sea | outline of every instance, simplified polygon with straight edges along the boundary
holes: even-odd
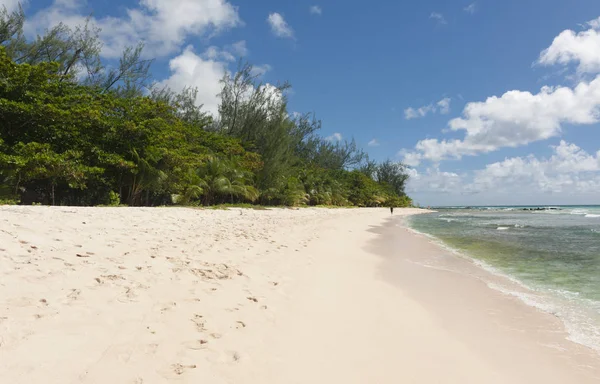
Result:
[[[495,275],[502,275],[513,283],[509,285],[487,284],[493,288],[517,297],[527,304],[554,315],[562,320],[571,340],[594,349],[600,353],[600,206],[488,206],[484,207],[438,207],[435,213],[412,216],[407,219],[408,226],[416,232],[422,233],[460,257],[468,258]],[[516,285],[523,289],[512,289]]]

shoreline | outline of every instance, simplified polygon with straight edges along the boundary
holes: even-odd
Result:
[[[384,258],[381,269],[382,277],[408,294],[438,317],[445,326],[479,351],[482,356],[495,363],[502,361],[506,364],[518,364],[525,381],[550,383],[571,382],[584,383],[600,381],[600,354],[595,350],[581,343],[570,340],[570,335],[562,319],[532,304],[528,304],[517,293],[529,294],[531,290],[520,282],[499,272],[491,271],[474,259],[448,248],[438,239],[410,228],[403,218],[396,218],[387,222],[378,233],[380,237],[375,244],[369,246]],[[419,247],[419,252],[396,252],[395,257],[389,257],[393,247],[400,247],[412,238],[412,247]],[[551,372],[544,372],[544,378],[539,377],[544,367],[552,366]],[[517,357],[514,353],[516,349],[528,351]],[[382,248],[386,250],[387,255],[380,252]]]
[[[223,210],[219,211],[169,208],[0,207],[0,381],[15,383],[111,382],[144,384],[177,382],[246,383],[397,383],[596,383],[599,378],[600,358],[585,347],[565,340],[560,320],[492,289],[478,276],[485,270],[457,257],[401,226],[402,216],[426,212],[414,209],[397,209],[391,217],[387,209]]]
[[[466,253],[447,244],[436,236],[415,229],[405,220],[400,224],[417,236],[439,247],[454,257],[474,265],[483,271],[476,276],[486,283],[488,287],[505,295],[514,297],[527,306],[534,308],[561,320],[567,340],[591,349],[595,353],[600,355],[599,333],[600,325],[598,315],[590,309],[578,303],[569,302],[569,297],[550,292],[543,292],[532,287],[518,278],[503,271],[483,260],[477,259]]]

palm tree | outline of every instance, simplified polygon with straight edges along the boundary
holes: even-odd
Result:
[[[149,161],[141,157],[135,149],[133,149],[132,154],[133,160],[136,164],[136,168],[132,176],[129,194],[129,199],[130,205],[142,204],[142,193],[146,191],[146,202],[148,205],[149,196],[149,192],[159,189],[161,184],[167,177],[166,173],[159,169],[151,165]]]
[[[251,184],[251,174],[241,169],[237,168],[233,162],[213,157],[209,157],[201,167],[196,170],[197,180],[196,189],[190,190],[190,193],[201,194],[204,198],[204,204],[209,205],[214,204],[218,198],[230,197],[232,204],[235,198],[241,198],[253,202],[258,198],[258,191]]]

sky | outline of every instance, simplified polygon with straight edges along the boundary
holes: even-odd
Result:
[[[291,82],[292,88],[288,95],[290,112],[313,113],[323,122],[323,135],[333,140],[354,139],[373,159],[401,161],[408,165],[410,177],[407,193],[420,205],[600,204],[600,0],[466,0],[356,1],[313,0],[244,2],[237,0],[31,0],[21,2],[27,17],[26,34],[31,37],[60,22],[76,27],[91,15],[91,22],[101,28],[102,56],[108,63],[116,61],[124,48],[144,40],[146,56],[155,60],[151,71],[157,82],[177,90],[189,85],[199,87],[197,102],[213,113],[218,107],[219,80],[225,72],[234,72],[240,56],[253,64],[265,83]],[[10,11],[19,5],[17,0],[0,0]]]

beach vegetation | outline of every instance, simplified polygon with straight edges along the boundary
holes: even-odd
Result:
[[[23,32],[24,14],[21,8],[15,12],[0,11],[0,202],[27,204],[106,206],[228,205],[301,206],[409,206],[412,202],[404,191],[408,175],[403,164],[390,161],[375,162],[352,140],[332,140],[319,135],[323,123],[313,114],[289,113],[287,96],[291,86],[287,83],[273,85],[264,82],[249,63],[240,62],[236,73],[223,75],[218,112],[212,115],[195,102],[199,89],[186,88],[179,92],[155,86],[150,75],[152,61],[144,58],[142,44],[126,48],[118,62],[107,65],[101,61],[99,31],[89,24],[74,28],[60,24],[32,41],[27,40]]]

